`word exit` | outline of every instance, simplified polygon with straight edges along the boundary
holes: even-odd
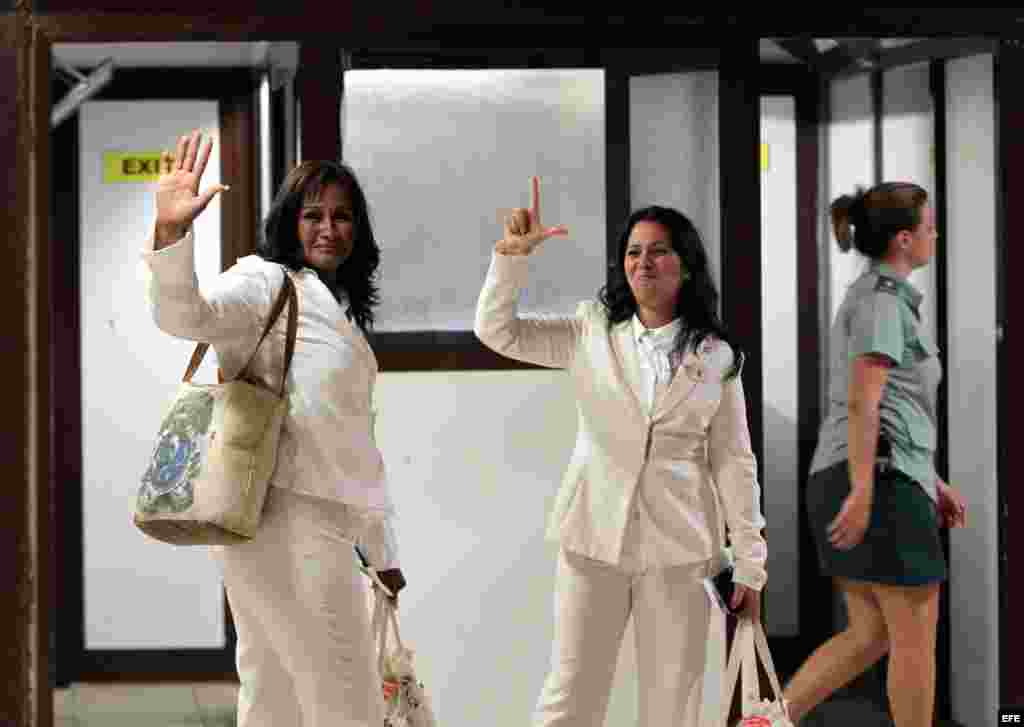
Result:
[[[171,160],[166,159],[161,163],[161,152],[114,152],[109,151],[103,153],[103,183],[116,183],[149,182],[156,181],[161,174],[171,171]]]

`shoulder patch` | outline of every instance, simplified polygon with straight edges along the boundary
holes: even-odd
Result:
[[[898,285],[897,281],[887,276],[880,275],[874,287],[874,291],[890,293],[894,295],[898,294]]]

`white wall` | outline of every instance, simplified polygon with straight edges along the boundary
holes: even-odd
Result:
[[[766,625],[769,635],[794,636],[799,633],[799,578],[798,567],[799,525],[798,490],[800,486],[798,458],[799,454],[797,393],[801,362],[798,355],[797,244],[796,129],[795,98],[774,96],[761,98],[761,143],[767,146],[767,167],[761,170],[762,273],[763,389],[763,505],[769,551],[767,568],[769,575],[764,598]]]
[[[576,437],[575,399],[564,371],[481,371],[467,372],[386,373],[379,376],[376,395],[378,442],[384,455],[399,515],[396,523],[403,570],[409,581],[401,606],[402,632],[417,652],[416,664],[444,723],[454,725],[528,725],[549,666],[554,617],[554,580],[557,546],[544,540],[544,526]],[[635,712],[632,650],[625,641],[607,724],[629,722]]]
[[[981,725],[992,719],[999,705],[998,624],[998,553],[996,336],[996,239],[995,110],[992,55],[950,61],[947,70],[948,229],[940,231],[939,243],[947,253],[948,329],[949,453],[949,482],[958,488],[968,503],[968,526],[950,533],[951,580],[950,585],[952,688],[953,716],[963,725]]]
[[[720,201],[718,107],[718,75],[715,70],[685,73],[671,73],[631,77],[629,90],[630,104],[630,186],[631,210],[656,204],[677,208],[691,219],[701,235],[707,251],[709,265],[716,285],[721,292],[720,249]]]
[[[131,523],[135,497],[163,415],[180,382],[194,345],[160,333],[151,320],[137,272],[140,251],[155,214],[152,183],[103,183],[103,151],[135,152],[174,149],[177,136],[199,126],[217,139],[217,103],[196,101],[154,102],[86,102],[80,112],[81,254],[81,316],[85,637],[86,649],[216,648],[224,645],[223,602],[219,574],[204,548],[178,548],[145,538]],[[220,271],[220,202],[215,200],[197,222],[197,269],[201,285]],[[219,153],[216,141],[203,183],[219,182]],[[210,353],[195,381],[215,381],[215,357]]]

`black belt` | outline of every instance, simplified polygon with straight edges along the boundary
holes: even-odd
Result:
[[[892,449],[890,441],[884,437],[879,437],[876,449],[876,464],[884,470],[888,468],[891,464],[892,453]]]

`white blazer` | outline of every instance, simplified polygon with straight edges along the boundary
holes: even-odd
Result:
[[[477,306],[474,332],[486,346],[510,358],[569,371],[577,396],[578,434],[575,449],[563,478],[547,528],[547,537],[580,554],[616,565],[620,560],[627,523],[639,487],[659,532],[665,534],[656,565],[663,567],[718,558],[725,543],[719,520],[724,520],[738,581],[760,591],[766,582],[767,547],[761,532],[766,523],[760,511],[760,491],[750,439],[741,377],[722,380],[733,362],[733,352],[727,343],[714,339],[703,342],[700,351],[687,353],[665,394],[658,399],[649,414],[642,404],[639,352],[629,319],[610,328],[604,307],[598,301],[581,302],[574,317],[519,318],[517,314],[518,295],[526,280],[530,257],[494,254]]]

